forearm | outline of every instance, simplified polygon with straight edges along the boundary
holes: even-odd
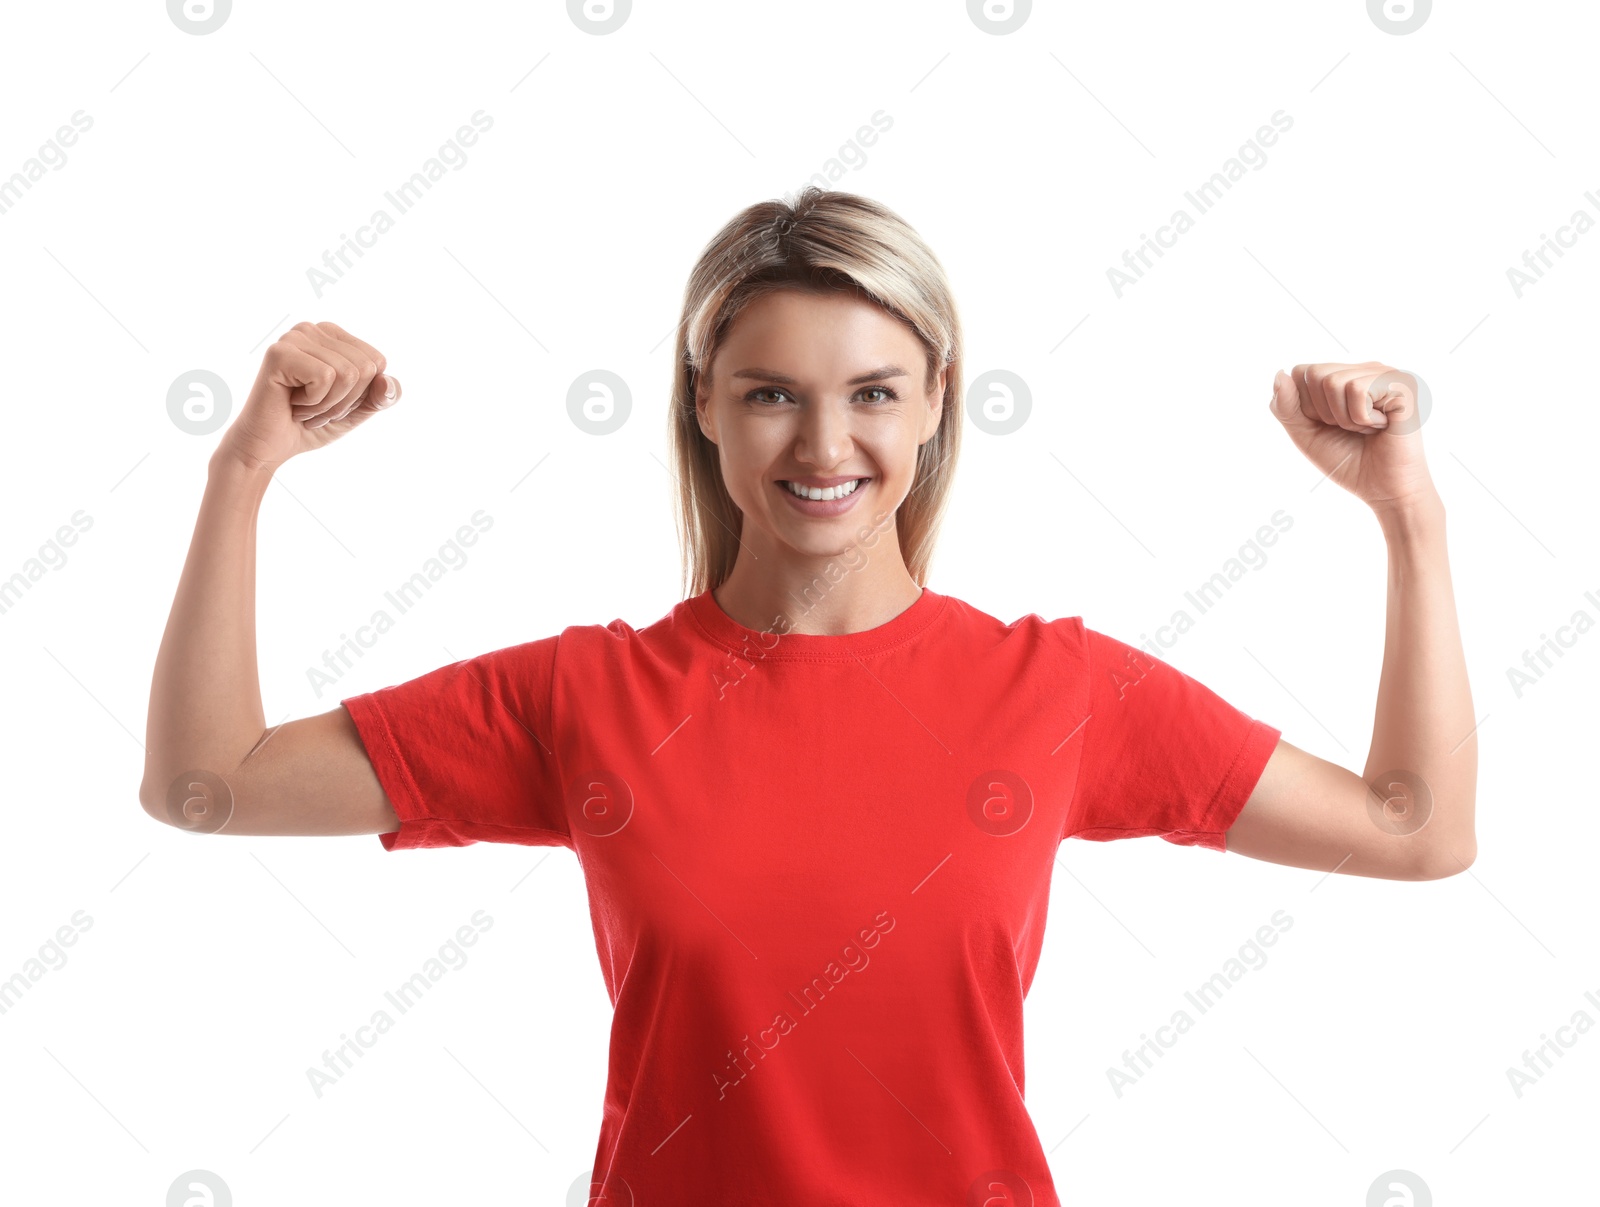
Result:
[[[1444,506],[1432,491],[1421,501],[1408,506],[1383,508],[1377,512],[1388,546],[1385,646],[1371,746],[1363,777],[1374,793],[1370,803],[1375,808],[1392,799],[1384,825],[1413,836],[1420,864],[1454,873],[1472,862],[1476,852],[1474,820],[1477,761],[1476,724],[1449,570]],[[1416,782],[1394,772],[1416,776],[1427,789],[1416,793],[1422,811],[1404,813]]]
[[[225,777],[247,756],[265,729],[258,677],[254,615],[255,533],[260,505],[270,481],[270,470],[250,467],[220,450],[209,462],[208,477],[192,539],[154,667],[147,723],[146,758],[140,797],[148,810],[163,806],[170,783],[185,771],[208,770]]]

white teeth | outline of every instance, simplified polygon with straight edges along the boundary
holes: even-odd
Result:
[[[790,491],[798,496],[812,500],[830,500],[846,496],[854,492],[865,479],[857,479],[834,487],[824,488],[808,488],[789,482],[784,483]]]

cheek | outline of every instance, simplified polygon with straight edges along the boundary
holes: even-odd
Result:
[[[918,444],[919,430],[915,422],[909,420],[882,434],[882,438],[865,447],[885,478],[909,480],[915,475],[919,449]]]
[[[740,431],[725,425],[722,429],[724,439],[718,447],[718,454],[724,480],[731,497],[742,503],[759,496],[762,484],[782,447],[780,442],[769,448],[771,432]]]

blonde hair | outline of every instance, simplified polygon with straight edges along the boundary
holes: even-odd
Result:
[[[925,585],[937,532],[950,491],[962,426],[962,344],[959,318],[945,273],[933,252],[902,218],[878,202],[850,193],[806,185],[794,201],[774,200],[752,205],[732,218],[705,246],[687,281],[676,339],[677,352],[669,424],[676,468],[678,525],[686,596],[714,589],[728,579],[736,560],[743,517],[723,482],[717,449],[700,428],[696,414],[696,386],[703,373],[709,385],[711,363],[734,320],[755,298],[784,288],[812,293],[853,293],[906,323],[926,349],[926,384],[932,385],[941,365],[949,367],[937,432],[919,447],[914,482],[895,515],[899,545],[907,569],[919,585]]]

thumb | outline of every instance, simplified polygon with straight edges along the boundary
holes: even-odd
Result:
[[[374,377],[360,401],[346,412],[346,418],[353,421],[360,421],[394,404],[400,397],[402,392],[399,379],[385,372]]]
[[[383,372],[375,378],[369,391],[369,398],[374,410],[382,410],[400,399],[402,390],[399,378]]]

